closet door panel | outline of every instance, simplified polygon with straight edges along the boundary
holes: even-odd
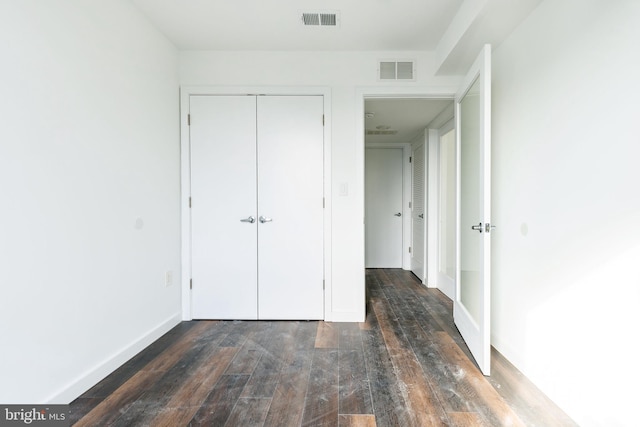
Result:
[[[270,96],[258,98],[257,119],[258,151],[258,217],[266,222],[258,222],[258,301],[260,319],[322,319],[324,306],[323,269],[323,98],[319,96]]]
[[[257,221],[251,222],[245,220],[257,217],[256,162],[256,98],[248,96],[192,96],[190,100],[191,186],[192,207],[191,212],[192,236],[192,318],[197,319],[257,319]]]

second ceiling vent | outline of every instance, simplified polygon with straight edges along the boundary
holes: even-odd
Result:
[[[321,27],[335,27],[339,26],[340,18],[338,13],[333,11],[321,11],[317,12],[301,12],[301,19],[304,26]]]
[[[378,80],[394,80],[415,81],[415,61],[411,60],[384,60],[378,62]]]

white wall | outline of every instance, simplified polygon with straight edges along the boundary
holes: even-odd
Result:
[[[67,403],[180,320],[180,296],[178,283],[165,288],[164,271],[173,271],[174,282],[180,277],[179,158],[177,55],[174,47],[150,27],[128,1],[21,0],[0,2],[0,94],[0,261],[2,274],[0,304],[0,403]]]
[[[640,3],[635,0],[547,0],[495,51],[493,85],[493,165],[494,223],[498,225],[493,242],[493,344],[583,426],[633,425],[637,422],[635,385],[640,379],[636,367],[640,293],[640,144],[638,100],[640,96]]]
[[[433,77],[435,70],[435,55],[415,52],[180,52],[180,81],[182,85],[253,86],[275,87],[280,86],[325,86],[331,89],[332,109],[331,161],[332,165],[332,250],[331,300],[325,303],[331,304],[331,320],[361,321],[364,317],[364,258],[363,195],[364,191],[363,174],[363,128],[358,128],[358,112],[362,110],[362,88],[375,87],[382,91],[393,92],[394,86],[400,92],[429,87],[457,87],[458,77]],[[377,60],[391,58],[415,58],[417,62],[417,81],[392,84],[377,82]],[[340,196],[340,188],[345,183],[348,187],[348,196]]]

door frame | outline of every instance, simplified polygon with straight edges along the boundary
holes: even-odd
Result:
[[[412,182],[410,161],[411,153],[411,143],[370,143],[365,145],[365,148],[383,148],[402,149],[402,226],[402,268],[406,270],[410,269],[411,263],[411,259],[410,255],[406,249],[411,241],[411,223],[410,219],[411,211],[408,207],[411,200],[411,182]]]
[[[357,186],[360,190],[358,205],[362,209],[359,213],[361,218],[364,218],[365,201],[364,196],[365,189],[364,185],[365,151],[365,100],[385,98],[390,99],[412,99],[410,98],[441,100],[455,100],[455,96],[458,91],[460,82],[446,86],[412,87],[356,87],[356,144]],[[435,243],[431,241],[437,236],[437,230],[434,226],[433,214],[429,205],[431,189],[427,188],[428,194],[425,200],[427,208],[427,217],[425,223],[425,227],[427,250],[425,265],[427,272],[431,271],[428,264],[432,262],[428,254]],[[425,167],[430,179],[433,172],[431,162],[436,160],[432,155],[431,132],[427,129],[429,136],[425,146],[429,162]],[[363,269],[361,299],[365,304],[365,272]],[[428,273],[424,284],[429,287],[436,287]],[[363,237],[362,244],[362,265],[364,265],[365,242]],[[407,234],[411,236],[411,226],[409,222]],[[364,237],[364,221],[361,235]],[[410,258],[408,257],[408,266],[410,266]]]
[[[438,211],[436,215],[437,225],[437,231],[435,264],[435,279],[436,287],[451,299],[455,301],[456,283],[456,278],[451,279],[440,274],[441,251],[441,247],[440,243],[442,238],[439,225],[441,220],[440,210],[441,192],[441,182],[440,178],[441,168],[441,137],[451,131],[455,131],[455,118],[452,118],[436,130],[435,141],[437,152],[437,178],[435,190],[438,206]],[[453,217],[448,219],[453,220],[454,226],[457,219],[457,208],[453,213]],[[457,244],[457,233],[456,235],[454,244]],[[457,183],[454,182],[456,190],[457,194]],[[455,139],[454,141],[454,150],[455,148]],[[457,248],[454,250],[457,252]]]
[[[238,95],[293,96],[299,95],[318,96],[323,96],[324,122],[324,209],[324,281],[325,285],[324,294],[324,321],[333,321],[331,266],[331,212],[332,208],[331,163],[331,116],[331,89],[327,87],[279,87],[245,86],[232,87],[224,86],[193,86],[187,85],[180,87],[180,122],[181,194],[181,276],[182,320],[192,320],[191,311],[191,222],[190,201],[191,175],[190,150],[189,105],[190,95]]]

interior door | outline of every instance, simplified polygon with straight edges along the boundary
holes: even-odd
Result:
[[[491,49],[486,45],[467,75],[461,88],[456,97],[457,172],[458,176],[457,232],[458,238],[457,253],[456,296],[454,304],[454,320],[483,374],[490,375],[490,239],[491,235],[490,200],[491,119],[490,108]]]
[[[323,139],[323,96],[269,96],[258,98],[258,215],[258,260],[259,270],[258,283],[259,319],[322,319],[324,314],[323,267],[324,194]]]
[[[402,268],[402,203],[403,181],[403,148],[365,148],[365,268]]]
[[[256,164],[256,98],[247,96],[190,96],[191,189],[192,205],[191,213],[192,235],[192,317],[196,319],[256,319],[258,314],[256,289],[257,271],[257,221]]]
[[[413,194],[412,201],[412,238],[411,267],[412,271],[420,280],[424,282],[425,276],[425,194],[426,190],[425,171],[425,146],[421,145],[412,152],[412,190]]]

